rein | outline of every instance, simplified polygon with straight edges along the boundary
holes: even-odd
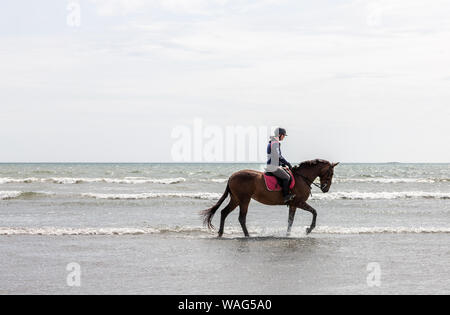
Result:
[[[315,183],[304,176],[300,174],[298,174],[307,184],[310,188],[310,189],[312,188],[311,185],[313,185],[320,189],[322,189],[320,185]],[[312,189],[311,191],[311,197],[312,195]]]
[[[328,181],[329,182],[323,184],[319,184],[321,185],[314,183],[314,180],[310,180],[306,177],[298,172],[298,173],[295,174],[300,177],[301,177],[302,180],[308,185],[310,189],[311,195],[312,197],[312,188],[311,186],[313,185],[320,189],[323,193],[325,189],[329,187],[327,186],[332,184]],[[327,180],[331,178],[332,174],[331,172],[332,168],[329,168],[327,176]],[[322,181],[322,176],[321,178],[321,183]],[[329,163],[328,161],[327,163]],[[301,164],[300,165],[301,167]]]
[[[309,179],[302,175],[299,176],[307,183],[310,188],[311,188],[311,185],[313,185],[317,187],[317,188],[321,188],[322,187],[318,184],[310,181]]]

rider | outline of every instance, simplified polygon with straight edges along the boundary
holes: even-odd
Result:
[[[267,149],[268,159],[267,164],[266,171],[271,173],[278,178],[282,180],[282,191],[285,204],[295,198],[295,195],[290,193],[289,185],[290,175],[283,167],[287,166],[290,170],[292,168],[291,164],[282,156],[280,148],[280,141],[283,141],[287,135],[285,129],[281,128],[276,128],[274,134],[270,139]]]

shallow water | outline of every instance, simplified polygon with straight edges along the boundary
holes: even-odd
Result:
[[[215,239],[174,237],[167,235],[59,237],[49,236],[20,236],[8,237],[0,243],[3,272],[0,276],[0,294],[27,293],[98,294],[102,293],[157,294],[400,294],[450,294],[448,274],[449,236],[434,234],[408,234],[402,235],[384,234],[380,235],[359,235],[331,236],[315,235],[304,238],[264,237]],[[66,283],[67,272],[64,267],[73,261],[81,266],[81,287],[69,287]],[[367,283],[367,265],[372,262],[378,263],[381,271],[380,287],[369,287]]]
[[[305,236],[305,227],[312,221],[309,213],[298,210],[291,237],[285,237],[287,221],[287,207],[267,207],[252,201],[247,221],[252,238],[244,240],[237,218],[238,211],[234,211],[227,220],[224,240],[217,239],[215,234],[202,227],[198,211],[213,205],[224,191],[226,179],[236,170],[247,168],[261,170],[264,165],[248,164],[0,164],[0,293],[70,293],[276,294],[319,293],[350,294],[413,293],[449,294],[450,288],[449,266],[450,250],[450,164],[346,164],[338,166],[331,192],[325,195],[314,189],[310,203],[318,212],[318,227],[311,235]],[[78,288],[68,287],[66,265],[72,262],[79,263],[82,271],[82,285]],[[370,287],[367,283],[368,263],[378,263],[381,271],[381,287]]]

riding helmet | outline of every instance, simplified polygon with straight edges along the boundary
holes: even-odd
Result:
[[[283,135],[287,136],[286,129],[279,127],[280,128],[276,128],[274,133],[276,137],[278,137],[282,135]]]

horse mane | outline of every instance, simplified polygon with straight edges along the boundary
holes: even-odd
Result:
[[[294,173],[302,169],[303,169],[315,166],[319,164],[331,164],[330,162],[322,159],[317,159],[313,160],[305,161],[293,167],[292,170]]]

